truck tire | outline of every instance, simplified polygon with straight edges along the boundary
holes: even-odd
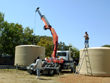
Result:
[[[59,73],[59,69],[54,72],[59,75],[60,71]]]
[[[54,75],[54,70],[49,70],[48,73],[50,76]]]
[[[73,73],[74,69],[75,68],[71,68],[71,72]]]
[[[33,74],[33,71],[29,70],[26,71],[31,75]]]
[[[59,71],[60,73],[62,70],[60,66]]]

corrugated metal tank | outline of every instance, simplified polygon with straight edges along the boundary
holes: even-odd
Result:
[[[18,66],[28,66],[35,61],[36,57],[38,56],[41,58],[39,59],[45,60],[45,48],[40,46],[34,45],[18,45],[20,46],[16,46],[15,49],[15,61],[14,65],[18,64]]]
[[[109,66],[110,62],[110,48],[108,47],[95,47],[93,48],[88,48],[88,52],[86,52],[86,56],[84,58],[81,69],[80,70],[80,74],[88,75],[99,76],[110,76],[110,64]],[[83,49],[81,49],[80,52],[80,56],[81,58],[82,54],[85,54],[81,52],[83,52]]]

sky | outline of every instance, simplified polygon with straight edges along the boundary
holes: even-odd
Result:
[[[43,29],[44,25],[38,13],[35,12],[36,8],[39,7],[40,7],[40,12],[44,15],[45,15],[47,19],[52,26],[55,30],[58,36],[58,42],[62,41],[63,42],[67,45],[71,44],[75,47],[80,50],[80,49],[84,48],[84,37],[83,37],[86,31],[88,32],[89,36],[89,46],[92,47],[100,47],[107,44],[110,45],[110,4],[110,0],[0,0],[0,12],[4,13],[5,14],[5,18],[4,19],[10,23],[17,23],[22,25],[23,27],[24,28],[29,27],[34,30],[34,35],[38,35],[42,36],[46,35],[47,36],[52,36],[50,31],[49,30],[45,30]]]

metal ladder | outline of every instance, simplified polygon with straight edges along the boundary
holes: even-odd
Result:
[[[79,63],[77,67],[77,69],[75,73],[75,76],[78,76],[79,73],[84,59],[86,55],[87,51],[87,47],[84,47],[84,49],[80,58]]]
[[[90,60],[88,52],[88,49],[86,52],[85,58],[87,71],[87,75],[91,75],[92,77],[92,70]]]

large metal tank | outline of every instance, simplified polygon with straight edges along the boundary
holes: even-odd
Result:
[[[35,61],[36,57],[38,56],[41,58],[39,59],[45,60],[45,48],[40,46],[34,45],[18,45],[20,46],[16,46],[15,49],[15,61],[14,65],[23,66],[28,66]]]
[[[95,47],[93,48],[88,48],[88,50],[86,52],[86,56],[84,58],[81,68],[79,73],[82,74],[86,75],[101,76],[110,76],[110,64],[109,66],[110,62],[110,48],[108,47]],[[80,57],[81,57],[83,53],[84,55],[83,50],[84,49],[81,49],[80,52]],[[80,60],[81,62],[81,59]]]

